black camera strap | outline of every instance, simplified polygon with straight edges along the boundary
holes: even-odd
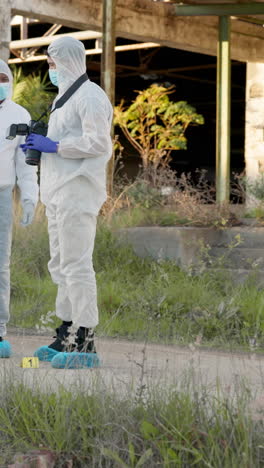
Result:
[[[84,82],[88,80],[88,76],[87,73],[85,73],[79,77],[61,97],[55,104],[55,106],[51,111],[50,113],[52,113],[57,109],[61,108],[69,99],[79,88]]]
[[[80,76],[56,102],[54,107],[52,110],[52,105],[48,106],[50,107],[36,120],[38,121],[40,120],[50,112],[50,114],[54,112],[56,110],[62,107],[70,98],[80,87],[81,85],[89,79],[87,73],[84,73],[84,74]]]

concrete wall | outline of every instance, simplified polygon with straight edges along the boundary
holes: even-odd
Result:
[[[245,153],[246,175],[253,180],[261,173],[264,173],[264,63],[249,63],[247,65],[246,105]],[[249,196],[248,200],[248,204],[255,202]]]
[[[141,257],[149,257],[158,261],[170,260],[174,262],[182,268],[186,270],[192,269],[215,268],[232,270],[236,274],[247,275],[247,273],[258,270],[264,282],[264,259],[263,255],[264,247],[264,228],[260,227],[235,227],[217,230],[213,228],[200,227],[138,227],[123,229],[118,232],[118,236],[121,242],[125,242],[130,244],[137,255]]]
[[[0,58],[6,61],[8,60],[9,56],[9,43],[11,39],[11,30],[10,26],[11,16],[10,2],[6,0],[0,0]]]

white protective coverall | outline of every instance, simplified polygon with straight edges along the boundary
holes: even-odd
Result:
[[[36,168],[25,163],[25,156],[19,146],[24,140],[23,136],[10,140],[6,139],[7,130],[12,123],[29,123],[30,119],[29,113],[22,107],[11,100],[13,79],[11,71],[8,66],[4,61],[0,60],[0,73],[8,76],[11,85],[9,97],[4,100],[0,105],[0,337],[6,336],[6,324],[9,319],[10,285],[10,262],[12,231],[12,191],[17,179],[18,185],[20,189],[22,206],[24,207],[31,202],[35,207],[38,197],[38,189]]]
[[[91,328],[98,324],[96,282],[92,259],[96,229],[96,218],[100,208],[106,199],[106,165],[112,153],[111,126],[113,112],[112,107],[104,91],[96,84],[88,80],[80,87],[62,107],[51,114],[47,137],[59,143],[58,153],[42,153],[41,164],[41,180],[40,184],[41,200],[46,206],[50,244],[50,252],[51,258],[48,265],[53,281],[58,285],[56,304],[56,315],[64,321],[73,321],[73,326]],[[79,41],[69,36],[54,41],[48,48],[48,53],[55,63],[58,75],[59,91],[56,101],[86,70],[86,61],[84,45]]]

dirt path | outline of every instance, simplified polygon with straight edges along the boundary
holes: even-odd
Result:
[[[196,348],[189,349],[176,346],[172,346],[149,344],[145,345],[140,343],[107,339],[97,339],[97,347],[102,363],[101,367],[97,369],[61,370],[53,369],[49,363],[40,362],[40,369],[24,369],[20,367],[22,357],[32,356],[36,348],[50,343],[50,337],[23,335],[23,331],[8,336],[13,348],[13,356],[8,359],[0,359],[0,375],[9,375],[15,379],[21,379],[30,385],[38,385],[47,390],[56,390],[60,384],[64,385],[68,388],[84,387],[88,390],[99,382],[106,388],[121,392],[139,392],[148,388],[180,388],[188,382],[197,389],[204,387],[209,391],[215,392],[217,388],[226,393],[230,394],[241,386],[245,386],[253,391],[255,404],[264,410],[264,356],[243,353],[239,354],[200,350]]]

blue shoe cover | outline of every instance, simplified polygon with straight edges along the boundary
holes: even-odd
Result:
[[[91,353],[69,352],[71,353],[64,352],[60,352],[52,359],[51,364],[53,368],[63,368],[72,369],[89,368],[100,367],[100,361],[96,353]]]
[[[8,358],[12,355],[11,346],[9,342],[4,340],[0,342],[0,358]]]
[[[57,351],[47,346],[43,346],[39,348],[34,352],[34,357],[38,357],[40,361],[44,361],[51,362],[54,357],[58,354],[60,354],[59,351]]]

